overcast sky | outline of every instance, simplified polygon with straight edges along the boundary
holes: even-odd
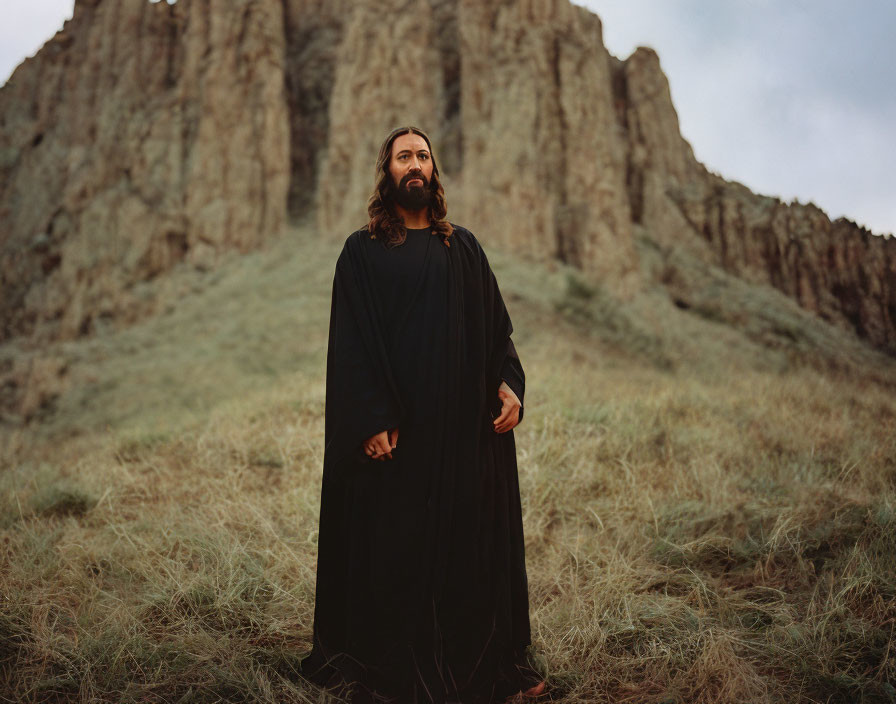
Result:
[[[739,181],[760,193],[817,204],[833,218],[844,215],[879,234],[896,232],[896,39],[896,0],[579,0],[603,19],[604,42],[613,54],[625,59],[639,44],[655,48],[666,73],[684,137],[690,142],[699,161],[726,178]]]
[[[896,0],[605,0],[578,0],[603,18],[605,43],[612,53],[624,59],[640,44],[656,48],[669,82],[683,133],[700,161],[726,178],[740,181],[756,192],[818,204],[833,218],[844,215],[879,234],[896,232],[896,40]],[[0,30],[0,77],[4,82],[25,56],[31,55],[70,18],[74,0],[3,0],[3,21]]]

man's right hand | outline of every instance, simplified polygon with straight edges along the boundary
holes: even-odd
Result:
[[[383,431],[367,439],[363,444],[364,451],[370,457],[377,460],[392,459],[391,451],[396,448],[399,432],[397,427],[387,431]]]

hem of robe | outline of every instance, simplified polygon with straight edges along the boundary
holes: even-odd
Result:
[[[368,673],[368,668],[349,655],[337,654],[328,659],[321,655],[319,648],[314,648],[300,660],[299,673],[305,680],[340,696],[349,695],[349,701],[353,704],[372,702],[395,704],[453,704],[458,701],[467,704],[502,704],[509,698],[542,682],[546,679],[532,664],[529,654],[531,646],[527,646],[521,652],[517,651],[510,664],[505,664],[496,675],[489,690],[485,691],[481,688],[463,688],[450,692],[428,692],[424,684],[419,681],[412,683],[403,691],[393,691],[376,683],[376,678]]]

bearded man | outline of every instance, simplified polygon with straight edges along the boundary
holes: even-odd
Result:
[[[513,694],[533,698],[544,690],[544,681],[529,663],[530,630],[523,532],[513,428],[522,420],[525,377],[511,337],[512,324],[484,250],[470,231],[446,221],[446,200],[429,138],[417,127],[396,128],[383,142],[376,165],[376,186],[368,204],[369,223],[347,237],[334,274],[327,360],[325,435],[312,653],[302,662],[303,675],[322,686],[350,686],[353,701],[500,703]]]

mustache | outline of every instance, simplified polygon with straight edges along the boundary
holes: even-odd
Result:
[[[419,179],[424,183],[424,187],[428,187],[430,182],[426,179],[422,172],[411,172],[401,179],[400,186],[401,188],[405,188],[410,180]]]

